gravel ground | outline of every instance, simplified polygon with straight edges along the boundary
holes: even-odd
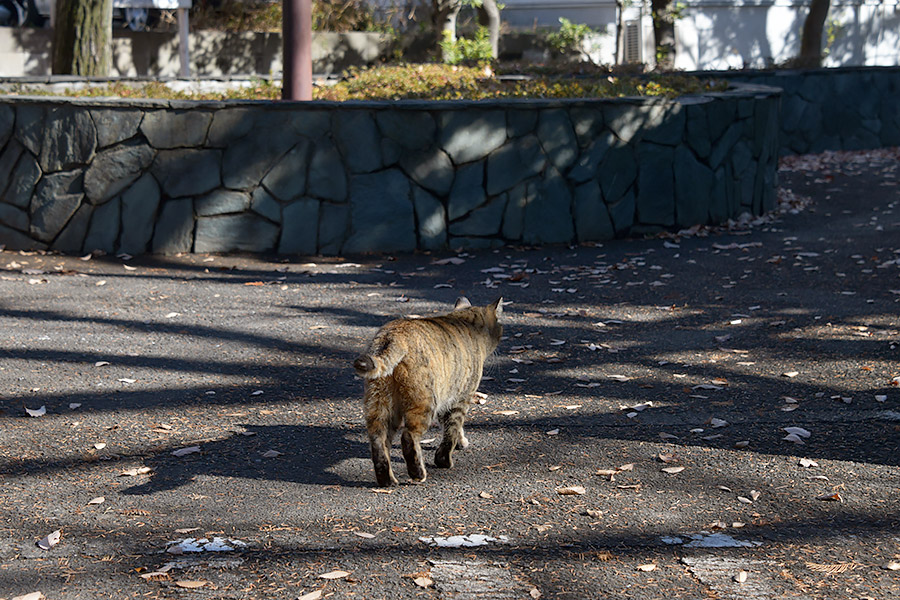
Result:
[[[0,599],[39,592],[51,599],[94,599],[100,593],[143,598],[717,598],[900,598],[900,317],[899,152],[895,150],[793,157],[780,170],[783,213],[754,224],[594,246],[341,258],[215,256],[145,257],[72,257],[9,252],[0,253]],[[399,315],[444,313],[461,293],[480,305],[504,296],[506,337],[487,367],[483,403],[472,407],[467,432],[472,444],[449,471],[430,466],[427,484],[377,490],[361,420],[361,385],[349,365],[380,324]],[[57,530],[60,541],[44,550],[37,543]],[[399,448],[394,449],[395,470],[405,483]]]

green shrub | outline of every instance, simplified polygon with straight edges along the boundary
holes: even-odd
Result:
[[[467,64],[482,64],[491,62],[493,56],[489,30],[481,25],[475,32],[474,38],[470,39],[461,37],[456,40],[452,40],[450,32],[445,30],[443,38],[440,45],[445,62],[450,65]]]
[[[560,27],[558,31],[547,33],[546,40],[549,45],[560,54],[569,55],[579,55],[583,52],[586,39],[594,32],[592,28],[585,24],[580,24],[574,23],[563,17],[559,17]]]

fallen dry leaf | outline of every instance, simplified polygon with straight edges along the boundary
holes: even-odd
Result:
[[[353,534],[359,537],[366,539],[372,539],[376,536],[374,534],[363,532],[354,531]]]
[[[661,469],[661,471],[670,474],[676,474],[681,472],[685,470],[685,466],[672,466],[670,467],[665,467]]]
[[[788,371],[790,372],[786,372],[782,373],[782,376],[789,378],[793,378],[799,375],[799,372],[795,371]]]
[[[60,542],[61,536],[61,530],[55,530],[49,534],[44,538],[37,543],[38,547],[44,550],[50,550],[54,546]]]
[[[583,495],[586,493],[586,489],[581,486],[569,486],[567,487],[562,487],[556,489],[557,494],[562,495]]]
[[[891,561],[884,565],[884,569],[892,571],[896,571],[900,570],[900,561]]]
[[[135,476],[148,473],[152,470],[150,467],[143,466],[123,470],[118,476]]]
[[[492,499],[495,497],[494,496],[487,492],[483,491],[479,493],[479,497],[480,497],[484,499]]]
[[[43,404],[40,408],[36,409],[28,409],[26,406],[25,410],[28,415],[32,417],[40,417],[46,415],[46,408]]]
[[[86,504],[91,505],[97,505],[101,504],[105,501],[105,497],[101,496],[92,499]]]
[[[653,564],[643,564],[637,566],[637,570],[644,572],[650,572],[655,570],[657,565]]]
[[[808,468],[813,467],[817,467],[820,465],[816,461],[806,458],[801,458],[798,463],[801,467]]]
[[[329,580],[333,580],[340,579],[348,577],[352,573],[346,571],[340,570],[336,570],[318,576],[319,578]]]
[[[283,453],[276,450],[270,450],[262,454],[263,458],[274,458],[282,455]]]
[[[832,494],[825,494],[817,497],[816,500],[843,502],[842,496],[838,493],[834,493]]]
[[[176,586],[187,589],[197,589],[205,586],[209,582],[198,580],[179,580],[175,582]]]
[[[12,598],[12,600],[44,600],[46,597],[39,591],[35,591],[37,592],[33,592],[18,596]]]
[[[190,447],[182,448],[171,452],[171,454],[177,457],[182,457],[190,454],[202,452],[199,446],[192,446]]]
[[[416,585],[423,588],[427,588],[433,585],[434,581],[428,577],[422,576],[423,577],[418,577],[413,580]]]
[[[734,580],[738,583],[743,583],[747,581],[748,576],[748,572],[743,570],[741,570],[735,575]]]
[[[324,593],[320,590],[316,590],[299,597],[298,600],[320,600]]]

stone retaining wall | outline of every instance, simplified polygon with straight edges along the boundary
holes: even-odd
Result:
[[[779,105],[778,89],[740,85],[735,90],[669,101],[650,99],[560,101],[291,103],[212,103],[0,97],[0,243],[9,248],[140,253],[215,252],[237,251],[324,254],[591,241],[701,223],[718,223],[746,211],[757,215],[774,206]]]
[[[828,150],[856,150],[900,146],[900,67],[873,67],[809,70],[756,71],[742,71],[715,73],[703,73],[703,76],[719,76],[730,80],[777,87],[783,89],[780,140],[780,155],[816,153]]]

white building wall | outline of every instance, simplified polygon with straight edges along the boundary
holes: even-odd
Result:
[[[682,18],[676,21],[676,68],[686,70],[711,70],[750,67],[760,68],[782,63],[796,56],[799,50],[802,25],[808,11],[809,0],[677,0],[685,5]],[[825,66],[900,66],[900,0],[832,0],[826,26],[834,32],[834,39],[828,44]],[[605,47],[614,49],[616,13],[615,0],[592,2],[580,0],[507,0],[500,17],[514,29],[556,28],[560,16],[577,23],[584,23],[607,32],[602,41],[604,63],[612,54]],[[654,59],[652,24],[649,19],[649,1],[641,10],[640,1],[630,2],[629,11],[643,10],[644,61],[651,64]]]

